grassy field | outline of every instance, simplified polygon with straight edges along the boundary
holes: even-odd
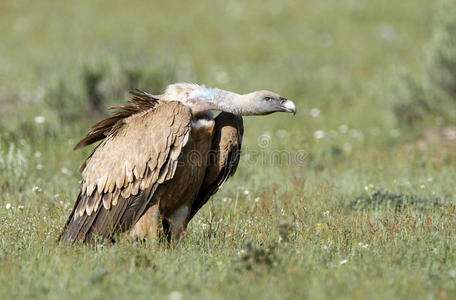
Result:
[[[0,8],[0,299],[36,298],[57,299],[196,298],[309,299],[454,299],[456,295],[456,239],[455,200],[456,158],[454,142],[424,139],[422,133],[451,125],[456,99],[428,75],[444,73],[436,59],[444,36],[437,25],[449,10],[439,1],[417,0],[231,1],[52,1],[2,0]],[[158,94],[168,83],[187,80],[238,92],[270,89],[296,102],[299,111],[295,117],[283,114],[246,118],[242,160],[236,174],[192,220],[185,238],[174,249],[158,244],[137,244],[122,239],[114,245],[61,247],[56,241],[76,198],[81,177],[77,169],[91,149],[73,152],[72,147],[85,134],[89,126],[106,113],[106,107],[128,100],[127,91],[135,87]]]

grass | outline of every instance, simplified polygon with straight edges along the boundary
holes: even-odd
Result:
[[[1,1],[0,6],[0,189],[0,298],[178,298],[234,298],[383,299],[387,298],[422,299],[450,299],[456,297],[456,231],[454,193],[456,155],[453,148],[435,145],[421,151],[414,141],[422,129],[443,126],[432,112],[418,124],[404,125],[394,103],[400,100],[393,86],[408,87],[400,75],[404,72],[419,77],[428,67],[423,62],[428,43],[433,42],[433,24],[441,1],[334,1],[174,1],[150,3],[139,1],[40,1]],[[186,237],[173,249],[162,245],[133,243],[122,239],[115,245],[61,247],[56,240],[74,202],[80,178],[77,169],[91,149],[73,152],[72,147],[94,121],[106,112],[104,107],[125,102],[129,88],[136,87],[157,93],[173,81],[192,81],[240,92],[268,88],[296,101],[299,113],[294,117],[282,114],[246,119],[242,161],[236,174],[197,215],[190,224]],[[269,159],[278,153],[284,154],[281,161]]]

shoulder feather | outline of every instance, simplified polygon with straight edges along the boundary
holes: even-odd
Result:
[[[154,96],[146,92],[137,89],[129,93],[133,95],[133,98],[129,101],[131,104],[118,107],[111,107],[110,110],[116,110],[113,115],[94,124],[91,127],[85,138],[82,139],[74,148],[74,150],[80,149],[85,147],[104,138],[110,134],[115,133],[122,125],[122,120],[131,116],[154,108],[158,103],[158,99]]]

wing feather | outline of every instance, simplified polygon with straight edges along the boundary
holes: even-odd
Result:
[[[104,208],[108,210],[111,208],[112,200],[112,193],[108,193],[110,192],[104,194],[102,200]]]
[[[112,116],[105,119],[91,126],[91,129],[85,138],[80,141],[75,147],[74,150],[79,149],[98,141],[103,139],[108,136],[112,132],[117,130],[120,125],[119,122],[126,118],[130,116],[153,108],[159,103],[156,97],[148,93],[138,90],[129,92],[134,96],[130,101],[133,105],[127,105],[119,107],[113,107],[110,109],[119,109]]]
[[[209,199],[213,195],[217,192],[230,176],[234,175],[239,162],[242,142],[243,130],[243,122],[242,117],[226,112],[221,112],[215,119],[214,135],[212,145],[211,152],[208,156],[208,165],[204,181],[196,199],[192,206],[190,214],[189,220],[193,218],[196,213]]]
[[[93,153],[87,160],[82,171],[83,180],[80,194],[61,237],[62,241],[91,240],[96,234],[106,238],[112,237],[114,231],[131,224],[143,214],[159,184],[173,178],[179,156],[188,139],[191,128],[191,115],[189,109],[178,102],[166,102],[157,104],[145,111],[117,121],[122,123],[111,126],[117,130],[111,132],[96,148]],[[176,135],[182,137],[177,139]]]

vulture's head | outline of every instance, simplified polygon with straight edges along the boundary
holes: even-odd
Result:
[[[229,112],[234,114],[247,116],[250,115],[265,115],[277,112],[285,112],[296,113],[296,107],[294,103],[276,93],[266,90],[261,90],[246,94],[240,94],[215,88],[208,88],[196,84],[182,83],[169,85],[165,93],[157,98],[169,101],[179,101],[190,108],[195,115],[199,113],[214,110]]]
[[[245,113],[247,115],[265,115],[270,114],[276,112],[287,112],[291,113],[296,114],[296,108],[295,104],[291,101],[273,92],[266,90],[261,90],[248,94],[244,95],[246,99],[245,99],[249,104],[251,110]]]

